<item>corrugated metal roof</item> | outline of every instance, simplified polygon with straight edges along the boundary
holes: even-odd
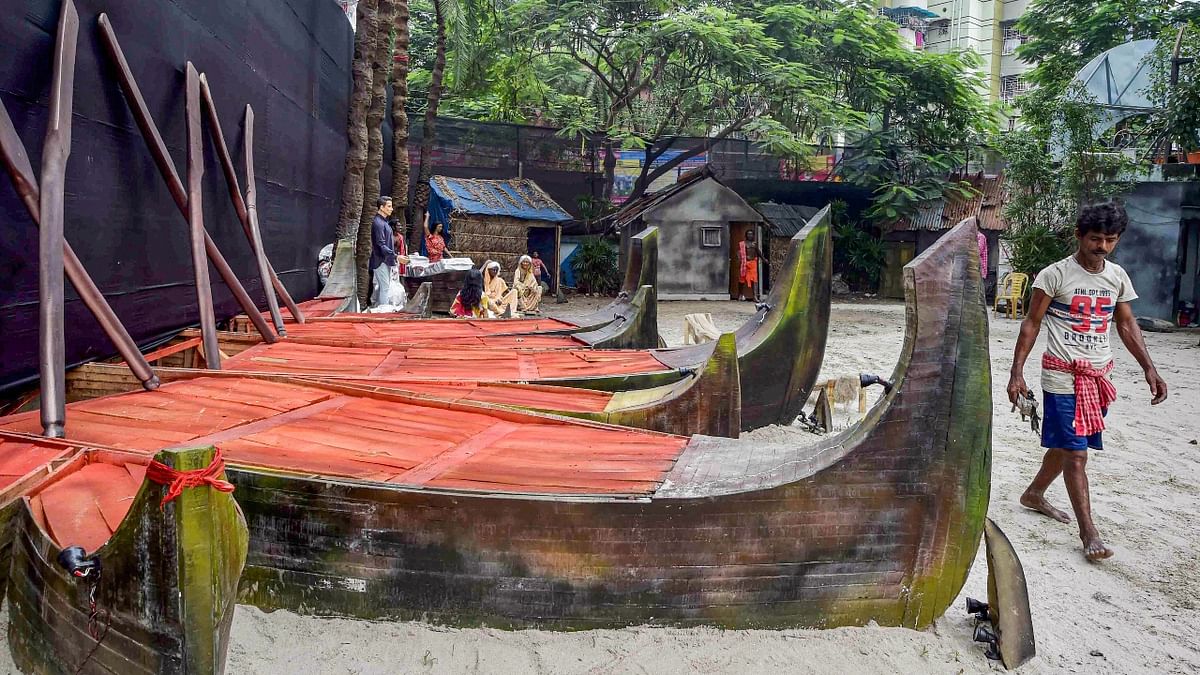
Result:
[[[917,214],[909,219],[898,223],[891,229],[903,231],[924,230],[938,231],[949,229],[962,220],[971,217],[977,217],[981,230],[1002,231],[1007,229],[1007,224],[1003,221],[1001,213],[1005,195],[1005,182],[1002,175],[994,176],[973,175],[975,176],[956,176],[951,179],[969,182],[978,194],[970,198],[953,197],[948,200],[940,200],[919,209]]]
[[[640,216],[651,207],[664,201],[694,183],[706,177],[715,177],[709,165],[705,164],[704,166],[682,174],[675,184],[654,192],[646,193],[634,200],[626,202],[611,218],[613,218],[611,229],[619,230]]]
[[[790,238],[800,231],[811,218],[820,210],[816,207],[802,206],[769,202],[763,202],[754,207],[766,220],[771,236]]]
[[[451,203],[453,212],[488,215],[497,215],[528,220],[537,220],[553,222],[571,221],[571,216],[531,179],[492,180],[459,178],[443,176],[433,176],[430,180],[431,188],[438,196]]]

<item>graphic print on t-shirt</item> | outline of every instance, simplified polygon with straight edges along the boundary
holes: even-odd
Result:
[[[1112,320],[1118,303],[1131,301],[1137,297],[1127,274],[1119,265],[1108,260],[1100,273],[1087,272],[1071,257],[1049,266],[1036,276],[1033,287],[1046,293],[1051,299],[1044,323],[1047,333],[1047,351],[1060,359],[1070,362],[1081,359],[1090,362],[1093,367],[1102,367],[1113,358],[1109,338]],[[1043,370],[1042,375],[1043,390],[1058,394],[1073,394],[1073,376],[1069,373],[1061,373]]]
[[[1107,346],[1110,321],[1116,305],[1115,291],[1107,288],[1076,288],[1071,290],[1071,298],[1069,304],[1053,300],[1047,312],[1062,320],[1060,337],[1064,345],[1087,351],[1094,351]]]

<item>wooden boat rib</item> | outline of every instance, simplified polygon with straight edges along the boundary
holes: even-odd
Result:
[[[379,393],[370,397],[313,386],[231,377],[205,377],[164,384],[161,388],[71,404],[69,434],[91,443],[113,443],[145,451],[182,442],[219,443],[234,466],[228,471],[254,536],[241,591],[242,600],[261,606],[366,617],[423,618],[447,623],[584,628],[655,622],[676,625],[712,624],[731,627],[836,626],[870,622],[922,628],[942,613],[961,588],[979,543],[989,491],[991,402],[987,330],[973,220],[958,225],[904,269],[908,307],[905,346],[890,390],[858,427],[811,447],[765,451],[679,437]],[[37,424],[27,415],[2,426]]]
[[[89,448],[22,499],[15,521],[9,588],[10,614],[9,639],[15,663],[25,672],[130,674],[139,673],[223,673],[238,581],[246,558],[248,535],[244,519],[232,496],[206,485],[184,488],[177,498],[163,504],[168,486],[145,479],[148,456]],[[155,460],[178,471],[204,469],[213,460],[215,450],[208,448],[159,452]],[[59,556],[69,546],[80,546],[86,551],[84,563],[97,558],[101,565],[82,576],[70,573]]]

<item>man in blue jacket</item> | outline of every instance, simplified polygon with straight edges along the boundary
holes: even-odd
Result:
[[[380,196],[377,201],[378,210],[372,221],[372,247],[369,265],[372,275],[374,288],[370,298],[371,307],[388,304],[391,280],[390,267],[397,265],[397,257],[393,245],[393,236],[388,220],[393,211],[392,199],[388,196]]]

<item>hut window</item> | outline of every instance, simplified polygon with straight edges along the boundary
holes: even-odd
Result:
[[[703,247],[720,247],[722,244],[722,228],[718,227],[702,227],[701,230],[702,237],[701,242]]]

